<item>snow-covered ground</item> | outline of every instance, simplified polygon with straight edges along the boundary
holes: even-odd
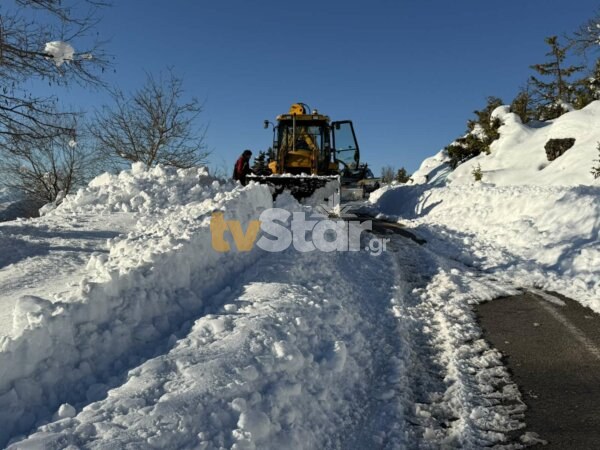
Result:
[[[3,424],[0,435],[3,440],[16,430],[28,427],[61,395],[87,396],[91,381],[111,372],[115,365],[124,364],[119,358],[154,341],[183,322],[187,313],[202,308],[200,295],[218,287],[223,277],[251,262],[251,256],[243,255],[220,262],[221,254],[207,252],[211,243],[208,224],[211,212],[229,205],[241,219],[255,212],[255,208],[271,206],[272,202],[268,188],[232,191],[232,186],[222,187],[202,170],[168,171],[158,168],[148,172],[135,165],[132,170],[116,176],[104,175],[93,181],[87,189],[67,198],[59,208],[36,220],[3,223],[2,239],[14,250],[3,255],[2,279],[12,288],[3,291],[0,303],[12,318],[11,330],[5,320],[0,338],[0,414]],[[189,292],[192,281],[202,287]]]
[[[420,245],[397,234],[388,234],[388,249],[377,257],[366,249],[375,235],[363,232],[359,252],[301,252],[292,247],[278,254],[261,250],[218,252],[213,247],[211,223],[214,212],[241,223],[242,230],[272,206],[313,216],[317,202],[303,207],[284,194],[274,203],[266,186],[221,184],[203,170],[145,169],[138,165],[119,175],[103,175],[39,219],[8,222],[0,226],[0,240],[6,251],[0,259],[0,444],[13,449],[114,448],[479,448],[496,445],[517,449],[525,408],[498,352],[484,341],[471,308],[475,303],[538,288],[564,293],[600,312],[600,186],[589,173],[594,158],[600,108],[595,104],[536,129],[522,126],[504,107],[495,112],[505,123],[490,155],[483,155],[450,172],[443,152],[425,161],[414,179],[423,183],[378,189],[360,209],[364,212],[400,222],[428,243]],[[576,145],[558,160],[540,167],[547,137],[576,137]],[[479,163],[485,182],[473,183],[471,171]],[[526,433],[520,441],[533,442],[536,438]]]
[[[129,213],[116,213],[109,216],[81,215],[71,218],[54,216],[39,220],[22,220],[0,223],[0,246],[2,250],[0,258],[0,335],[13,335],[13,312],[18,299],[25,295],[42,297],[52,302],[65,298],[74,287],[83,279],[87,262],[92,254],[108,253],[107,241],[133,228],[136,219]],[[21,332],[18,324],[14,332]]]
[[[438,187],[429,185],[399,186],[378,191],[371,198],[370,213],[394,221],[399,221],[426,239],[438,253],[523,288],[538,288],[559,292],[600,313],[600,186],[563,187],[559,186],[494,186],[483,183]]]
[[[536,287],[563,293],[600,313],[600,178],[595,179],[591,173],[592,167],[598,166],[600,135],[600,100],[581,110],[568,113],[555,120],[531,127],[521,123],[520,119],[505,106],[496,109],[492,115],[501,119],[500,138],[492,144],[490,155],[482,154],[460,165],[452,172],[445,151],[425,160],[413,177],[415,184],[386,187],[372,194],[367,210],[374,215],[401,222],[427,237],[438,252],[521,287]],[[544,145],[550,138],[575,138],[575,145],[554,161],[547,161]],[[472,171],[477,166],[481,167],[484,180],[475,183]]]

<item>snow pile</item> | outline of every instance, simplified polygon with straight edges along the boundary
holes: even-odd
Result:
[[[328,182],[322,187],[315,190],[310,197],[303,199],[302,203],[313,207],[327,204],[334,209],[339,208],[340,198],[340,180],[338,176],[337,179]]]
[[[187,169],[180,169],[158,166],[147,170],[143,163],[134,163],[131,170],[121,172],[117,175],[108,173],[99,176],[90,182],[86,188],[80,190],[74,195],[66,197],[56,212],[58,214],[102,214],[114,212],[135,212],[144,213],[161,212],[171,207],[188,204],[189,202],[211,199],[220,192],[221,186],[215,178],[209,175],[207,169],[203,167]]]
[[[371,196],[374,212],[402,222],[417,229],[439,252],[489,272],[523,287],[538,287],[563,293],[600,312],[600,187],[592,186],[567,187],[561,186],[492,186],[481,182],[469,185],[452,185],[440,188],[425,185],[400,187],[377,191]]]
[[[63,204],[49,214],[68,221],[75,213],[108,213],[112,211],[138,211],[138,226],[127,235],[112,238],[108,243],[108,254],[96,253],[89,260],[84,278],[78,287],[54,303],[37,296],[24,296],[18,302],[13,315],[14,335],[0,339],[0,445],[11,435],[30,428],[39,418],[46,417],[62,403],[98,398],[108,387],[94,380],[109,380],[111,374],[132,363],[131,356],[152,350],[152,345],[183,323],[189,315],[202,310],[206,296],[221,288],[236,273],[256,261],[257,253],[218,253],[212,249],[210,223],[212,212],[224,212],[226,219],[239,220],[244,228],[265,209],[272,206],[271,194],[266,186],[243,187],[231,185],[221,186],[209,177],[203,169],[177,170],[158,168],[149,171],[136,164],[131,171],[117,176],[103,175],[75,195],[66,197]]]
[[[595,180],[590,171],[595,165],[598,158],[598,145],[600,141],[600,101],[595,101],[580,110],[569,112],[552,121],[523,124],[517,115],[509,112],[509,106],[501,106],[492,113],[492,117],[498,117],[503,124],[499,130],[500,138],[491,144],[490,155],[482,154],[461,164],[452,172],[448,163],[449,159],[444,149],[433,157],[426,159],[412,177],[416,184],[424,183],[439,184],[445,182],[452,184],[470,184],[474,179],[472,173],[476,167],[481,166],[484,182],[496,185],[600,185],[600,179]],[[554,161],[548,161],[545,146],[549,139],[575,138],[575,145]]]
[[[75,51],[73,47],[69,44],[65,42],[61,41],[53,41],[45,44],[44,52],[52,57],[55,64],[58,68],[66,62],[72,61],[74,56]]]
[[[428,183],[434,185],[444,185],[448,176],[452,171],[450,163],[450,158],[445,150],[442,150],[435,155],[424,160],[417,171],[410,176],[415,184],[424,184]]]
[[[416,186],[383,187],[370,196],[371,213],[389,217],[416,228],[442,253],[526,287],[535,286],[558,291],[600,312],[600,179],[594,179],[591,170],[597,163],[600,138],[600,101],[595,101],[583,109],[569,112],[552,121],[525,124],[505,106],[498,107],[491,115],[502,122],[499,139],[492,143],[490,155],[482,154],[451,169],[449,157],[444,150],[422,162],[420,169],[412,176]],[[549,139],[575,138],[575,144],[555,160],[548,162],[545,146]],[[479,166],[483,172],[482,182],[474,182],[473,170]]]

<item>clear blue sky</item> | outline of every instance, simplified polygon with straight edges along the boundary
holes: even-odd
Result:
[[[272,133],[262,128],[262,122],[288,110],[290,103],[302,101],[335,119],[353,119],[363,157],[378,174],[382,165],[404,166],[412,173],[425,157],[432,155],[462,133],[473,110],[483,107],[487,96],[496,95],[509,102],[531,74],[530,65],[544,61],[546,51],[545,36],[569,34],[593,15],[600,4],[594,1],[518,0],[491,1],[471,0],[428,0],[324,1],[306,0],[297,2],[232,0],[204,1],[180,0],[120,0],[104,11],[99,35],[112,39],[106,49],[115,56],[115,73],[107,74],[107,81],[129,91],[144,81],[144,70],[155,73],[170,65],[183,78],[187,92],[205,102],[202,120],[209,126],[206,139],[212,164],[230,172],[236,158],[245,147],[257,151],[269,147]],[[89,107],[107,102],[103,93],[81,94],[62,97]]]

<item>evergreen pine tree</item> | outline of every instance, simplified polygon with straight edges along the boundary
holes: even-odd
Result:
[[[598,59],[593,70],[589,75],[578,81],[574,101],[574,105],[576,109],[581,109],[594,101],[600,99],[600,59]]]
[[[490,154],[490,144],[499,138],[499,129],[502,124],[498,118],[492,118],[492,114],[495,109],[503,104],[502,100],[496,97],[488,97],[486,107],[482,110],[473,111],[477,119],[468,121],[468,131],[466,135],[458,139],[452,144],[445,148],[451,160],[452,167],[455,168],[461,163],[482,153]]]
[[[539,119],[544,120],[554,119],[567,112],[568,105],[572,103],[575,89],[569,82],[569,78],[574,74],[583,70],[583,66],[565,66],[565,60],[567,52],[567,47],[563,47],[559,44],[557,36],[552,36],[545,39],[551,50],[545,55],[549,57],[548,62],[531,66],[540,76],[549,78],[548,81],[544,81],[532,75],[530,80],[533,90],[534,97],[537,104],[537,115]]]
[[[600,50],[600,46],[598,44],[600,41],[600,9],[594,14],[596,15],[580,26],[569,39],[569,45],[574,48],[575,52],[578,54],[585,54],[590,51],[596,51]]]
[[[264,151],[259,151],[259,155],[254,158],[253,166],[252,164],[252,169],[255,173],[259,175],[263,175],[267,174],[268,168],[266,159],[268,154]]]
[[[400,183],[407,183],[410,179],[410,177],[404,167],[402,167],[397,171],[396,175],[395,180]]]
[[[535,116],[535,112],[531,108],[531,104],[532,100],[530,91],[528,87],[521,89],[515,98],[512,102],[510,106],[510,111],[516,114],[520,117],[522,123],[527,123]]]
[[[500,137],[498,130],[502,124],[498,118],[492,118],[492,114],[495,109],[503,105],[503,101],[500,98],[491,96],[487,100],[487,106],[481,111],[477,110],[473,112],[477,117],[477,121],[468,121],[468,127],[472,132],[478,128],[482,129],[485,136],[480,137],[487,147],[485,152],[489,154],[489,145]]]

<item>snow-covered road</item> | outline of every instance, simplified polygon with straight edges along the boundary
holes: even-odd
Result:
[[[469,303],[495,297],[511,290],[481,278],[455,263],[446,262],[408,239],[393,235],[390,250],[378,257],[365,253],[300,253],[292,249],[282,254],[266,254],[211,300],[205,311],[190,324],[172,334],[156,357],[111,378],[118,381],[106,399],[96,402],[83,401],[75,405],[79,414],[71,418],[65,406],[62,419],[48,424],[27,439],[13,444],[11,448],[63,448],[71,444],[81,448],[328,448],[477,447],[502,442],[508,432],[522,426],[523,407],[518,392],[501,363],[499,354],[482,341]]]
[[[226,234],[230,252],[215,250],[213,219],[216,215],[245,231],[265,210],[313,216],[318,209],[300,205],[283,193],[275,204],[267,186],[221,184],[204,170],[147,169],[134,165],[130,171],[102,176],[43,218],[0,225],[0,238],[5,249],[0,277],[4,305],[17,299],[10,317],[14,333],[0,335],[0,443],[13,449],[112,448],[477,448],[496,445],[517,448],[522,432],[525,406],[498,353],[484,341],[472,309],[474,304],[519,292],[519,288],[552,287],[582,293],[576,299],[591,300],[597,290],[597,197],[592,189],[497,189],[491,186],[450,189],[399,187],[381,190],[370,204],[353,205],[364,213],[399,219],[406,225],[375,223],[375,233],[390,240],[378,257],[372,250],[373,235],[364,232],[357,251],[302,251],[293,247],[275,254],[255,246],[237,253],[231,228]],[[577,207],[578,229],[574,231],[553,217],[571,204]],[[508,191],[520,209],[499,201]],[[557,223],[552,233],[540,226]],[[575,241],[569,238],[575,231],[584,237]],[[493,211],[503,220],[488,220]],[[550,256],[563,255],[557,265]]]

